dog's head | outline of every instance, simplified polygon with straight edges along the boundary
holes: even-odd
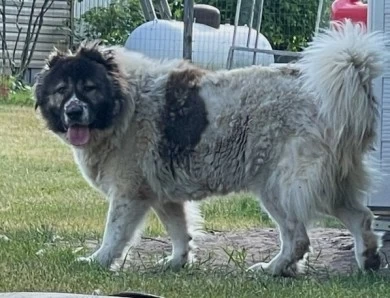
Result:
[[[45,67],[37,77],[35,89],[36,106],[40,111],[47,124],[49,129],[73,146],[87,146],[91,141],[91,136],[97,131],[109,129],[113,124],[114,119],[121,112],[126,94],[126,84],[115,58],[115,52],[111,50],[104,50],[96,43],[82,45],[75,54],[55,51],[49,56]]]

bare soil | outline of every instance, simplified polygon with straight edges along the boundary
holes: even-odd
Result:
[[[200,262],[200,266],[208,267],[213,266],[219,267],[224,266],[243,269],[255,263],[262,261],[267,262],[271,258],[278,253],[280,245],[279,237],[277,229],[271,228],[264,229],[251,229],[243,231],[227,232],[209,232],[202,239],[197,242],[198,247],[196,250],[197,257]],[[357,270],[357,264],[354,255],[354,250],[353,239],[350,233],[346,230],[341,229],[319,228],[315,228],[309,232],[313,251],[309,257],[309,267],[311,272],[348,274]],[[171,244],[168,238],[147,238],[143,237],[139,245],[133,249],[129,258],[132,262],[127,262],[128,266],[147,269],[146,268],[164,255],[169,255],[171,250]],[[382,267],[387,268],[388,263],[387,256],[390,262],[390,241],[384,241],[381,249]],[[390,272],[389,268],[381,271]]]

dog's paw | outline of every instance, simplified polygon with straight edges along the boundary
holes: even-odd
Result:
[[[82,263],[93,264],[91,263],[96,262],[96,260],[91,256],[87,257],[80,257],[76,258],[76,262]]]
[[[305,275],[313,272],[313,268],[310,265],[310,263],[308,257],[304,257],[304,258],[296,263],[294,267],[293,266],[295,273],[293,274],[297,273],[298,274]]]
[[[109,268],[110,267],[112,263],[112,259],[100,254],[96,253],[93,254],[87,257],[79,257],[75,260],[78,262],[83,263],[94,264],[92,263],[98,264],[103,267],[105,268]]]
[[[185,267],[191,266],[196,262],[196,258],[194,254],[190,253],[186,254],[188,255],[184,254],[179,257],[171,255],[162,259],[157,262],[157,265],[162,266],[166,269],[170,269],[174,271],[177,271]]]
[[[278,266],[275,266],[273,262],[268,263],[262,262],[253,265],[246,270],[249,272],[260,272],[274,276],[277,276],[292,277],[296,275],[298,271],[296,266],[298,265],[294,264],[285,268],[278,268]]]
[[[249,272],[259,272],[270,273],[270,263],[263,262],[259,262],[251,266],[246,270]]]

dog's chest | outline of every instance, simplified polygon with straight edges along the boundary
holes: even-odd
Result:
[[[104,194],[108,194],[112,185],[112,175],[110,175],[110,168],[108,163],[105,159],[101,159],[90,155],[79,152],[75,152],[75,159],[83,176],[87,182],[95,188],[104,193]]]

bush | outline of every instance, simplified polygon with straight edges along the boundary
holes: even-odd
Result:
[[[274,49],[297,51],[302,49],[311,39],[314,32],[318,6],[318,0],[275,0],[271,1],[264,1],[264,11],[261,31],[268,39]],[[323,19],[325,20],[329,18],[330,0],[324,0]]]
[[[177,20],[181,20],[183,19],[184,5],[183,0],[169,0],[168,2],[171,10],[172,16],[173,18]]]
[[[261,33],[267,37],[271,44],[273,49],[298,51],[311,39],[315,26],[319,0],[266,0],[264,3]],[[237,0],[199,0],[195,3],[213,5],[220,10],[221,16],[221,24],[225,23],[234,24],[235,13]],[[239,25],[249,24],[250,13],[251,9],[251,1],[242,1],[241,10],[240,21]],[[173,14],[177,19],[182,20],[183,0],[171,0],[169,1]],[[323,20],[327,20],[329,16],[330,5],[333,0],[324,0]],[[260,0],[257,0],[256,7],[258,6]],[[256,28],[256,18],[253,27]]]
[[[30,86],[25,84],[23,81],[19,80],[12,76],[4,75],[0,75],[0,103],[4,103],[22,105],[33,105],[32,91]]]
[[[144,22],[143,14],[138,0],[120,0],[112,2],[108,7],[97,7],[93,8],[82,15],[78,25],[83,27],[80,28],[83,32],[83,38],[92,39],[101,39],[103,43],[114,45],[120,44],[124,44],[130,32],[132,31],[138,26]]]

